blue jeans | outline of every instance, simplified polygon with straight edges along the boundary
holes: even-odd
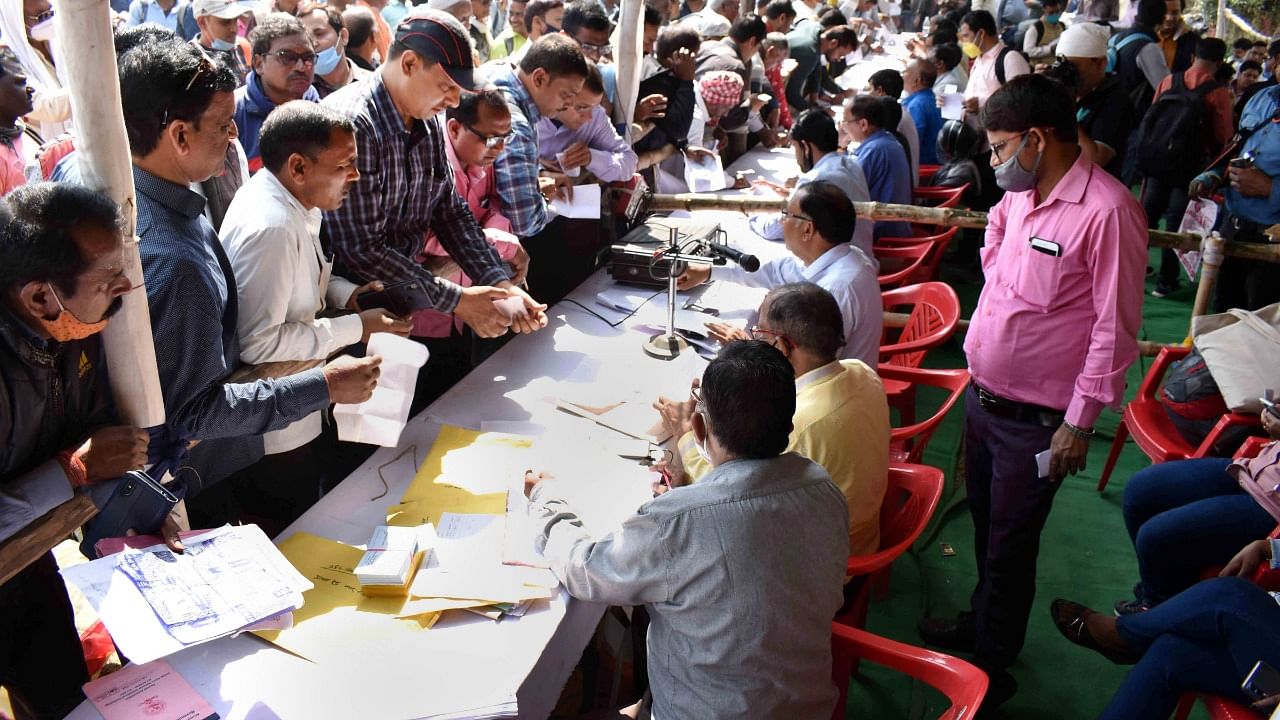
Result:
[[[1222,696],[1246,704],[1252,701],[1240,690],[1241,681],[1259,659],[1280,668],[1280,605],[1266,592],[1244,579],[1232,577],[1204,581],[1147,612],[1118,618],[1117,629],[1124,641],[1145,652],[1100,716],[1100,720],[1168,720],[1183,692],[1192,691]]]
[[[1276,521],[1224,471],[1231,461],[1224,458],[1206,458],[1163,463],[1143,469],[1129,480],[1124,493],[1123,516],[1137,555],[1140,575],[1139,599],[1154,605],[1197,583],[1202,569],[1227,563],[1245,545],[1268,534],[1276,525]]]

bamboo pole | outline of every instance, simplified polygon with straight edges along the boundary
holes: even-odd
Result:
[[[87,494],[79,492],[70,500],[58,506],[25,527],[17,534],[0,543],[0,586],[5,583],[69,536],[72,531],[97,514],[97,508]]]
[[[624,126],[625,140],[631,143],[631,127],[638,98],[643,51],[643,3],[636,0],[621,3],[616,34],[613,42],[615,46],[618,66],[617,71],[617,101],[613,119]]]
[[[1202,256],[1200,279],[1193,305],[1190,322],[1194,323],[1195,318],[1206,314],[1218,276],[1221,263],[1217,258],[1226,244],[1223,238],[1216,231],[1211,233],[1205,243],[1211,251]],[[1190,337],[1190,328],[1187,335]]]
[[[59,0],[55,20],[56,34],[64,51],[59,58],[65,77],[70,78],[70,99],[78,136],[77,147],[78,159],[85,185],[109,195],[121,208],[126,240],[124,271],[135,289],[123,297],[123,305],[102,333],[116,410],[121,421],[140,428],[162,425],[165,419],[139,250],[135,234],[136,208],[129,145],[123,118],[108,0]]]
[[[958,208],[941,208],[871,202],[853,203],[857,217],[872,220],[892,220],[951,227],[986,228],[986,213]],[[647,208],[652,211],[682,211],[709,210],[741,212],[745,214],[778,212],[786,207],[787,198],[732,196],[692,193],[656,194],[651,196]],[[1228,256],[1280,264],[1280,245],[1226,242],[1223,253]],[[1201,246],[1201,236],[1193,233],[1177,233],[1149,229],[1149,246],[1188,251],[1199,251]]]

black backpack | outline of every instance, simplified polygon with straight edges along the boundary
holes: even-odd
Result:
[[[1206,125],[1204,121],[1204,98],[1211,92],[1224,86],[1216,81],[1209,81],[1192,90],[1186,88],[1184,73],[1172,75],[1172,86],[1157,98],[1144,115],[1138,128],[1137,167],[1144,176],[1179,181],[1188,180],[1202,169],[1205,163],[1205,141],[1202,132]]]

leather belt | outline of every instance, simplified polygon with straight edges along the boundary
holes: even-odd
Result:
[[[1264,232],[1269,226],[1247,220],[1230,213],[1224,219],[1222,225],[1223,238],[1237,242],[1270,243],[1270,239]]]
[[[1008,399],[990,392],[973,382],[971,386],[981,407],[990,414],[1002,418],[1049,428],[1055,428],[1061,425],[1065,418],[1065,412],[1042,406]]]

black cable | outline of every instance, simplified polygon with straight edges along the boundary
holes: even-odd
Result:
[[[633,317],[646,305],[657,296],[664,293],[666,289],[655,292],[640,303],[630,312],[620,319],[614,322],[583,304],[567,297],[563,302],[574,305],[602,321],[612,328],[618,327]]]

